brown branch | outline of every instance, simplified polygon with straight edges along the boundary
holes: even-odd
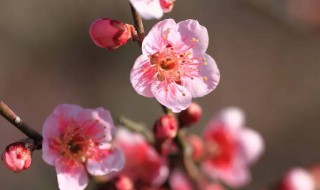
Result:
[[[133,4],[130,4],[131,8],[132,16],[134,21],[134,25],[138,35],[139,36],[135,39],[134,40],[138,42],[139,46],[141,47],[143,39],[144,39],[145,35],[145,33],[142,19],[140,15],[135,9],[132,5]]]
[[[22,119],[14,113],[12,109],[2,101],[0,99],[0,115],[4,117],[7,120],[14,126],[22,132],[27,136],[35,141],[36,146],[35,149],[41,149],[42,145],[42,139],[43,139],[40,133],[37,132],[37,131],[30,127],[22,121]]]

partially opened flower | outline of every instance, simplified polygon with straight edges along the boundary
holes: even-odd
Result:
[[[136,9],[143,19],[148,19],[146,20],[155,19],[160,19],[163,15],[163,13],[167,13],[171,11],[173,7],[174,3],[175,0],[130,0],[131,3],[135,9]]]
[[[134,133],[122,128],[117,131],[116,138],[116,144],[124,153],[126,160],[125,166],[121,174],[128,176],[134,183],[136,189],[141,189],[145,188],[158,187],[167,179],[168,175],[168,168],[166,164],[165,159],[160,156],[156,151],[145,139],[141,134]]]
[[[56,107],[53,112],[46,120],[43,127],[43,158],[46,163],[55,166],[57,174],[59,186],[60,190],[82,190],[88,185],[88,173],[95,176],[105,175],[114,172],[120,171],[124,165],[124,157],[121,151],[112,147],[111,143],[115,129],[110,113],[108,111],[101,108],[93,109],[84,109],[76,105],[61,104]]]
[[[244,127],[244,115],[240,109],[236,108],[227,108],[221,112],[219,116],[215,118],[209,123],[207,128],[204,133],[204,140],[206,145],[207,151],[206,159],[202,165],[202,168],[206,174],[210,177],[222,180],[226,184],[234,188],[238,188],[247,184],[250,182],[250,167],[260,156],[264,149],[264,145],[262,137],[256,132],[250,129]]]
[[[218,84],[220,78],[220,74],[216,64],[212,57],[205,53],[207,49],[209,39],[207,29],[199,24],[197,20],[187,20],[177,23],[172,19],[167,19],[156,24],[150,31],[142,43],[142,55],[138,57],[131,72],[130,79],[134,89],[137,93],[146,97],[155,97],[160,103],[169,108],[174,112],[179,112],[186,109],[191,103],[192,98],[201,97],[206,95],[215,89]]]

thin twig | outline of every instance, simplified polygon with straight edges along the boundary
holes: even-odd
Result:
[[[135,9],[132,5],[133,4],[130,4],[131,8],[132,16],[134,21],[134,25],[138,35],[138,39],[135,39],[138,43],[140,47],[141,47],[143,39],[144,39],[145,35],[145,33],[142,19],[140,15]]]
[[[40,133],[39,133],[34,129],[30,127],[22,121],[22,119],[14,113],[12,109],[2,101],[0,99],[0,115],[4,117],[7,120],[14,126],[22,132],[27,136],[35,141],[36,147],[36,149],[41,149],[42,139],[43,139]]]
[[[151,144],[155,143],[154,142],[154,138],[152,134],[147,128],[144,124],[138,123],[127,118],[123,116],[122,116],[118,118],[119,123],[123,125],[127,128],[134,132],[142,134],[149,142]]]

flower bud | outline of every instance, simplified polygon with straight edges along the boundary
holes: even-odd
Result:
[[[164,115],[159,118],[156,122],[153,129],[154,135],[158,140],[163,141],[165,140],[174,138],[177,135],[178,125],[173,115],[169,114],[168,115]]]
[[[90,29],[90,35],[93,41],[97,46],[111,50],[112,50],[116,49],[125,44],[128,40],[132,39],[133,35],[135,31],[134,27],[132,25],[126,24],[117,20],[109,19],[110,18],[106,18],[104,19],[98,19],[93,22]]]
[[[174,4],[174,0],[160,0],[160,4],[163,11],[163,12],[167,13],[171,11],[173,8]]]
[[[188,140],[192,148],[192,156],[193,160],[198,161],[203,157],[204,151],[204,145],[202,140],[199,136],[195,135],[190,135],[188,138]]]
[[[5,151],[2,155],[2,160],[7,168],[12,171],[16,173],[21,172],[21,171],[29,168],[31,164],[32,160],[31,157],[31,153],[30,149],[26,148],[25,144],[21,142],[18,142],[8,145]]]
[[[202,109],[198,103],[192,102],[190,106],[185,110],[181,111],[178,116],[179,121],[181,126],[190,126],[190,125],[194,124],[199,121],[202,115]]]
[[[315,188],[315,183],[313,178],[305,169],[301,168],[293,168],[288,172],[282,180],[279,190],[314,190]]]
[[[115,182],[116,189],[119,190],[132,190],[134,189],[132,180],[127,176],[123,175],[119,175],[121,176],[118,176]]]

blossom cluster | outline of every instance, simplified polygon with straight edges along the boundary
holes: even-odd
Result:
[[[103,108],[83,108],[77,105],[65,104],[57,105],[43,124],[42,138],[42,158],[48,164],[54,166],[57,174],[58,186],[60,190],[84,190],[92,179],[100,183],[94,187],[98,190],[110,189],[115,190],[224,190],[226,186],[233,188],[241,188],[249,184],[251,180],[250,169],[260,157],[264,151],[265,147],[262,136],[256,131],[247,127],[244,113],[240,108],[232,107],[223,109],[208,122],[201,135],[190,134],[187,129],[198,123],[202,115],[202,107],[196,103],[192,102],[192,98],[199,98],[207,95],[214,91],[220,82],[220,72],[216,62],[207,52],[209,44],[209,37],[207,29],[196,20],[190,19],[178,22],[173,19],[166,19],[156,23],[145,37],[133,25],[109,18],[96,19],[92,24],[89,32],[93,41],[97,46],[111,50],[121,47],[131,40],[140,42],[142,54],[134,61],[130,74],[130,81],[134,90],[140,95],[149,98],[155,98],[165,110],[164,114],[155,119],[152,131],[138,123],[131,121],[115,125],[110,112]],[[17,142],[8,146],[2,157],[6,167],[15,173],[30,168],[33,148],[22,142]],[[308,171],[298,168],[290,171],[277,186],[277,190],[314,190],[317,185],[314,175],[319,178],[319,168]],[[159,19],[174,8],[174,0],[130,0],[133,11],[137,11],[144,19]]]

